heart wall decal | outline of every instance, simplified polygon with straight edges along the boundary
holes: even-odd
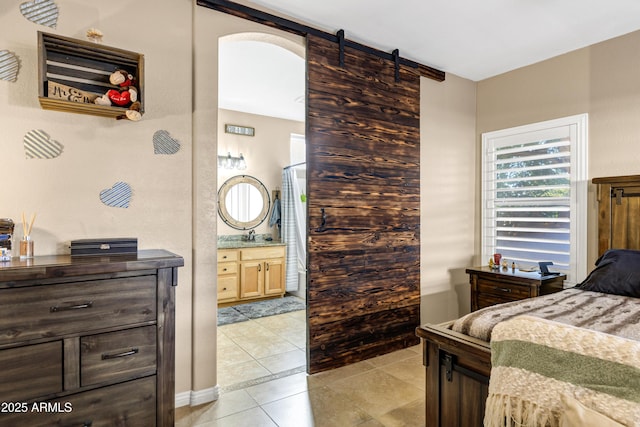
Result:
[[[24,137],[24,145],[25,155],[27,159],[52,159],[60,156],[63,151],[63,145],[57,141],[52,139],[47,133],[42,130],[30,130]]]
[[[102,190],[100,193],[100,198],[103,203],[108,206],[113,207],[124,208],[128,208],[129,206],[132,195],[132,191],[131,187],[128,183],[124,182],[116,182],[111,188]]]
[[[23,16],[30,21],[35,23],[53,28],[56,28],[59,12],[57,4],[52,0],[35,0],[31,1],[25,2],[20,5],[20,10]]]
[[[159,130],[154,133],[153,137],[154,151],[155,154],[164,154],[171,155],[177,153],[180,149],[181,145],[179,141],[175,139],[170,135],[168,131],[164,130]]]
[[[0,80],[7,80],[5,81],[16,82],[20,65],[19,60],[17,56],[11,52],[7,50],[0,50]]]

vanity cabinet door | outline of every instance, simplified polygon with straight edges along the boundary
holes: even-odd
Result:
[[[273,259],[265,262],[265,295],[284,294],[284,282],[285,272],[283,259]]]
[[[246,261],[241,263],[240,286],[240,298],[254,298],[263,296],[264,282],[264,263],[261,261]]]

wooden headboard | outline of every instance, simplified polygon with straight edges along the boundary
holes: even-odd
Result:
[[[602,255],[607,249],[640,249],[640,174],[639,175],[625,176],[595,178],[591,181],[597,185],[598,215],[598,256]]]

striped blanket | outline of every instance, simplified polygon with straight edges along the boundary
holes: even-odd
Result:
[[[524,426],[572,426],[576,425],[619,426],[640,426],[640,342],[588,329],[580,328],[531,316],[520,316],[497,324],[493,329],[491,342],[492,356],[492,368],[485,417],[485,427]],[[571,416],[576,403],[588,414],[581,420]]]

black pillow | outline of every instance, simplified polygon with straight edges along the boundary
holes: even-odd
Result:
[[[595,263],[596,267],[581,284],[575,287],[585,290],[625,296],[640,297],[640,250],[613,249],[605,252]]]

